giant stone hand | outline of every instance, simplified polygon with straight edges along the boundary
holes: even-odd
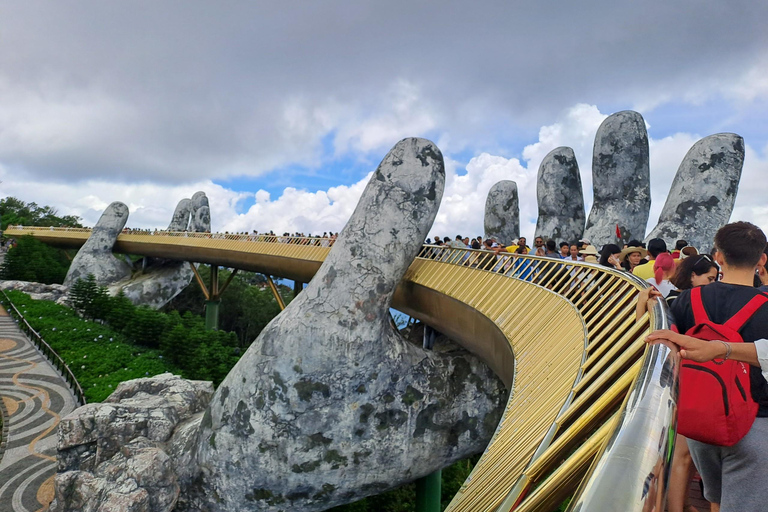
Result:
[[[203,419],[196,445],[196,458],[202,472],[187,477],[182,495],[199,497],[188,507],[214,511],[241,510],[322,510],[392,488],[430,473],[468,455],[482,450],[490,439],[503,410],[506,394],[503,385],[478,358],[463,352],[442,354],[425,350],[403,339],[390,323],[389,308],[395,289],[420,249],[438,209],[445,179],[442,154],[433,143],[423,139],[406,139],[398,143],[382,161],[367,186],[356,209],[313,280],[263,331],[219,387]]]
[[[129,215],[128,207],[124,203],[114,202],[105,210],[85,244],[81,248],[73,260],[64,283],[67,287],[93,273],[98,284],[108,287],[110,294],[115,295],[122,291],[132,302],[158,308],[164,305],[189,285],[194,273],[186,262],[171,261],[158,259],[148,259],[142,269],[135,271],[126,259],[115,257],[112,252],[112,248],[125,226]],[[167,230],[176,232],[189,231],[203,232],[210,231],[210,211],[207,198],[203,192],[196,192],[191,199],[183,199],[178,203]]]
[[[540,209],[535,235],[567,241],[586,238],[599,249],[606,243],[627,243],[631,238],[644,239],[650,208],[650,182],[648,138],[642,117],[637,112],[623,111],[607,117],[597,131],[594,145],[592,171],[593,177],[594,201],[585,227],[583,199],[577,164],[571,148],[558,148],[549,153],[541,163],[538,174],[537,194]],[[734,205],[744,159],[744,143],[740,135],[724,133],[708,136],[694,144],[680,165],[656,227],[645,238],[663,238],[671,247],[677,239],[684,239],[702,251],[710,250],[717,229],[728,222]],[[500,203],[513,197],[489,193],[486,214],[500,209]],[[507,223],[519,222],[517,212],[507,211]],[[617,225],[621,236],[616,236]]]

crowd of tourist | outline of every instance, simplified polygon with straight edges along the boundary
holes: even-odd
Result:
[[[678,240],[674,250],[670,253],[664,240],[657,238],[650,240],[647,245],[639,240],[633,239],[621,247],[613,243],[604,245],[599,252],[587,239],[581,239],[570,242],[560,242],[540,236],[535,236],[532,248],[527,245],[527,239],[523,237],[512,240],[509,246],[505,246],[494,239],[483,239],[480,235],[472,239],[458,235],[454,238],[436,236],[426,241],[426,245],[456,249],[470,249],[491,251],[498,255],[505,253],[528,255],[573,261],[585,261],[624,271],[629,272],[647,281],[660,290],[665,298],[676,289],[672,284],[672,279],[680,262],[690,256],[699,255],[699,251],[684,240]]]

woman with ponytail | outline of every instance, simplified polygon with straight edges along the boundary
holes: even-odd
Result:
[[[676,289],[674,285],[670,282],[670,278],[675,274],[675,264],[674,260],[670,254],[666,252],[659,254],[653,262],[654,277],[647,279],[647,281],[660,291],[663,297],[666,298],[670,292]]]

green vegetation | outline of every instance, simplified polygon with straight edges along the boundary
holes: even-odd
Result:
[[[32,301],[27,294],[16,291],[7,292],[9,297],[33,327],[67,363],[80,384],[89,402],[100,402],[113,391],[117,384],[125,380],[168,372],[199,380],[212,380],[217,386],[239,358],[240,351],[234,333],[205,330],[203,319],[186,312],[183,316],[175,312],[167,314],[131,304],[124,296],[109,297],[104,288],[96,286],[92,279],[79,281],[75,302],[82,311],[82,318],[73,309],[47,301]]]
[[[70,263],[65,254],[62,250],[50,247],[30,236],[25,236],[17,239],[17,245],[8,251],[0,268],[0,279],[7,280],[17,280],[38,282],[48,284],[61,284],[66,276]]]
[[[98,286],[90,274],[87,279],[80,280],[70,289],[70,299],[75,309],[86,318],[100,321],[134,345],[160,350],[164,358],[179,368],[183,377],[199,380],[211,380],[217,386],[238,360],[242,351],[235,334],[230,332],[205,330],[204,319],[188,311],[182,315],[177,311],[165,313],[143,306],[135,306],[122,293],[115,297],[109,296],[105,287]]]
[[[57,210],[49,206],[40,207],[35,202],[27,203],[13,197],[8,197],[0,200],[0,229],[5,230],[8,225],[41,226],[68,227],[83,227],[80,223],[80,217],[71,215],[59,216]]]
[[[47,284],[62,284],[69,266],[69,261],[63,250],[50,247],[28,236],[17,240],[17,246],[10,250],[6,256],[3,264],[0,268],[0,279],[9,280],[18,280],[39,282]],[[82,227],[78,216],[58,216],[57,210],[49,206],[40,207],[35,203],[26,203],[14,197],[9,197],[0,200],[0,230],[4,230],[10,225],[69,227]]]
[[[127,341],[123,336],[106,326],[80,317],[71,309],[49,301],[32,301],[28,295],[17,291],[8,291],[7,295],[31,325],[62,358],[70,368],[80,384],[89,402],[100,402],[110,394],[119,383],[125,380],[154,375],[168,371],[178,374],[182,371],[164,358],[159,350],[135,345]]]

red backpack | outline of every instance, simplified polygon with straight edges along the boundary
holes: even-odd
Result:
[[[733,446],[748,433],[757,415],[758,405],[752,398],[750,380],[750,365],[727,359],[724,363],[683,361],[680,377],[680,394],[678,404],[678,433],[688,438],[714,445]],[[701,297],[701,286],[691,289],[691,301],[695,325],[684,334],[703,340],[720,340],[731,343],[744,342],[739,331],[760,307],[768,301],[768,296],[760,294],[753,298],[724,324],[718,324],[711,321],[706,313]]]

